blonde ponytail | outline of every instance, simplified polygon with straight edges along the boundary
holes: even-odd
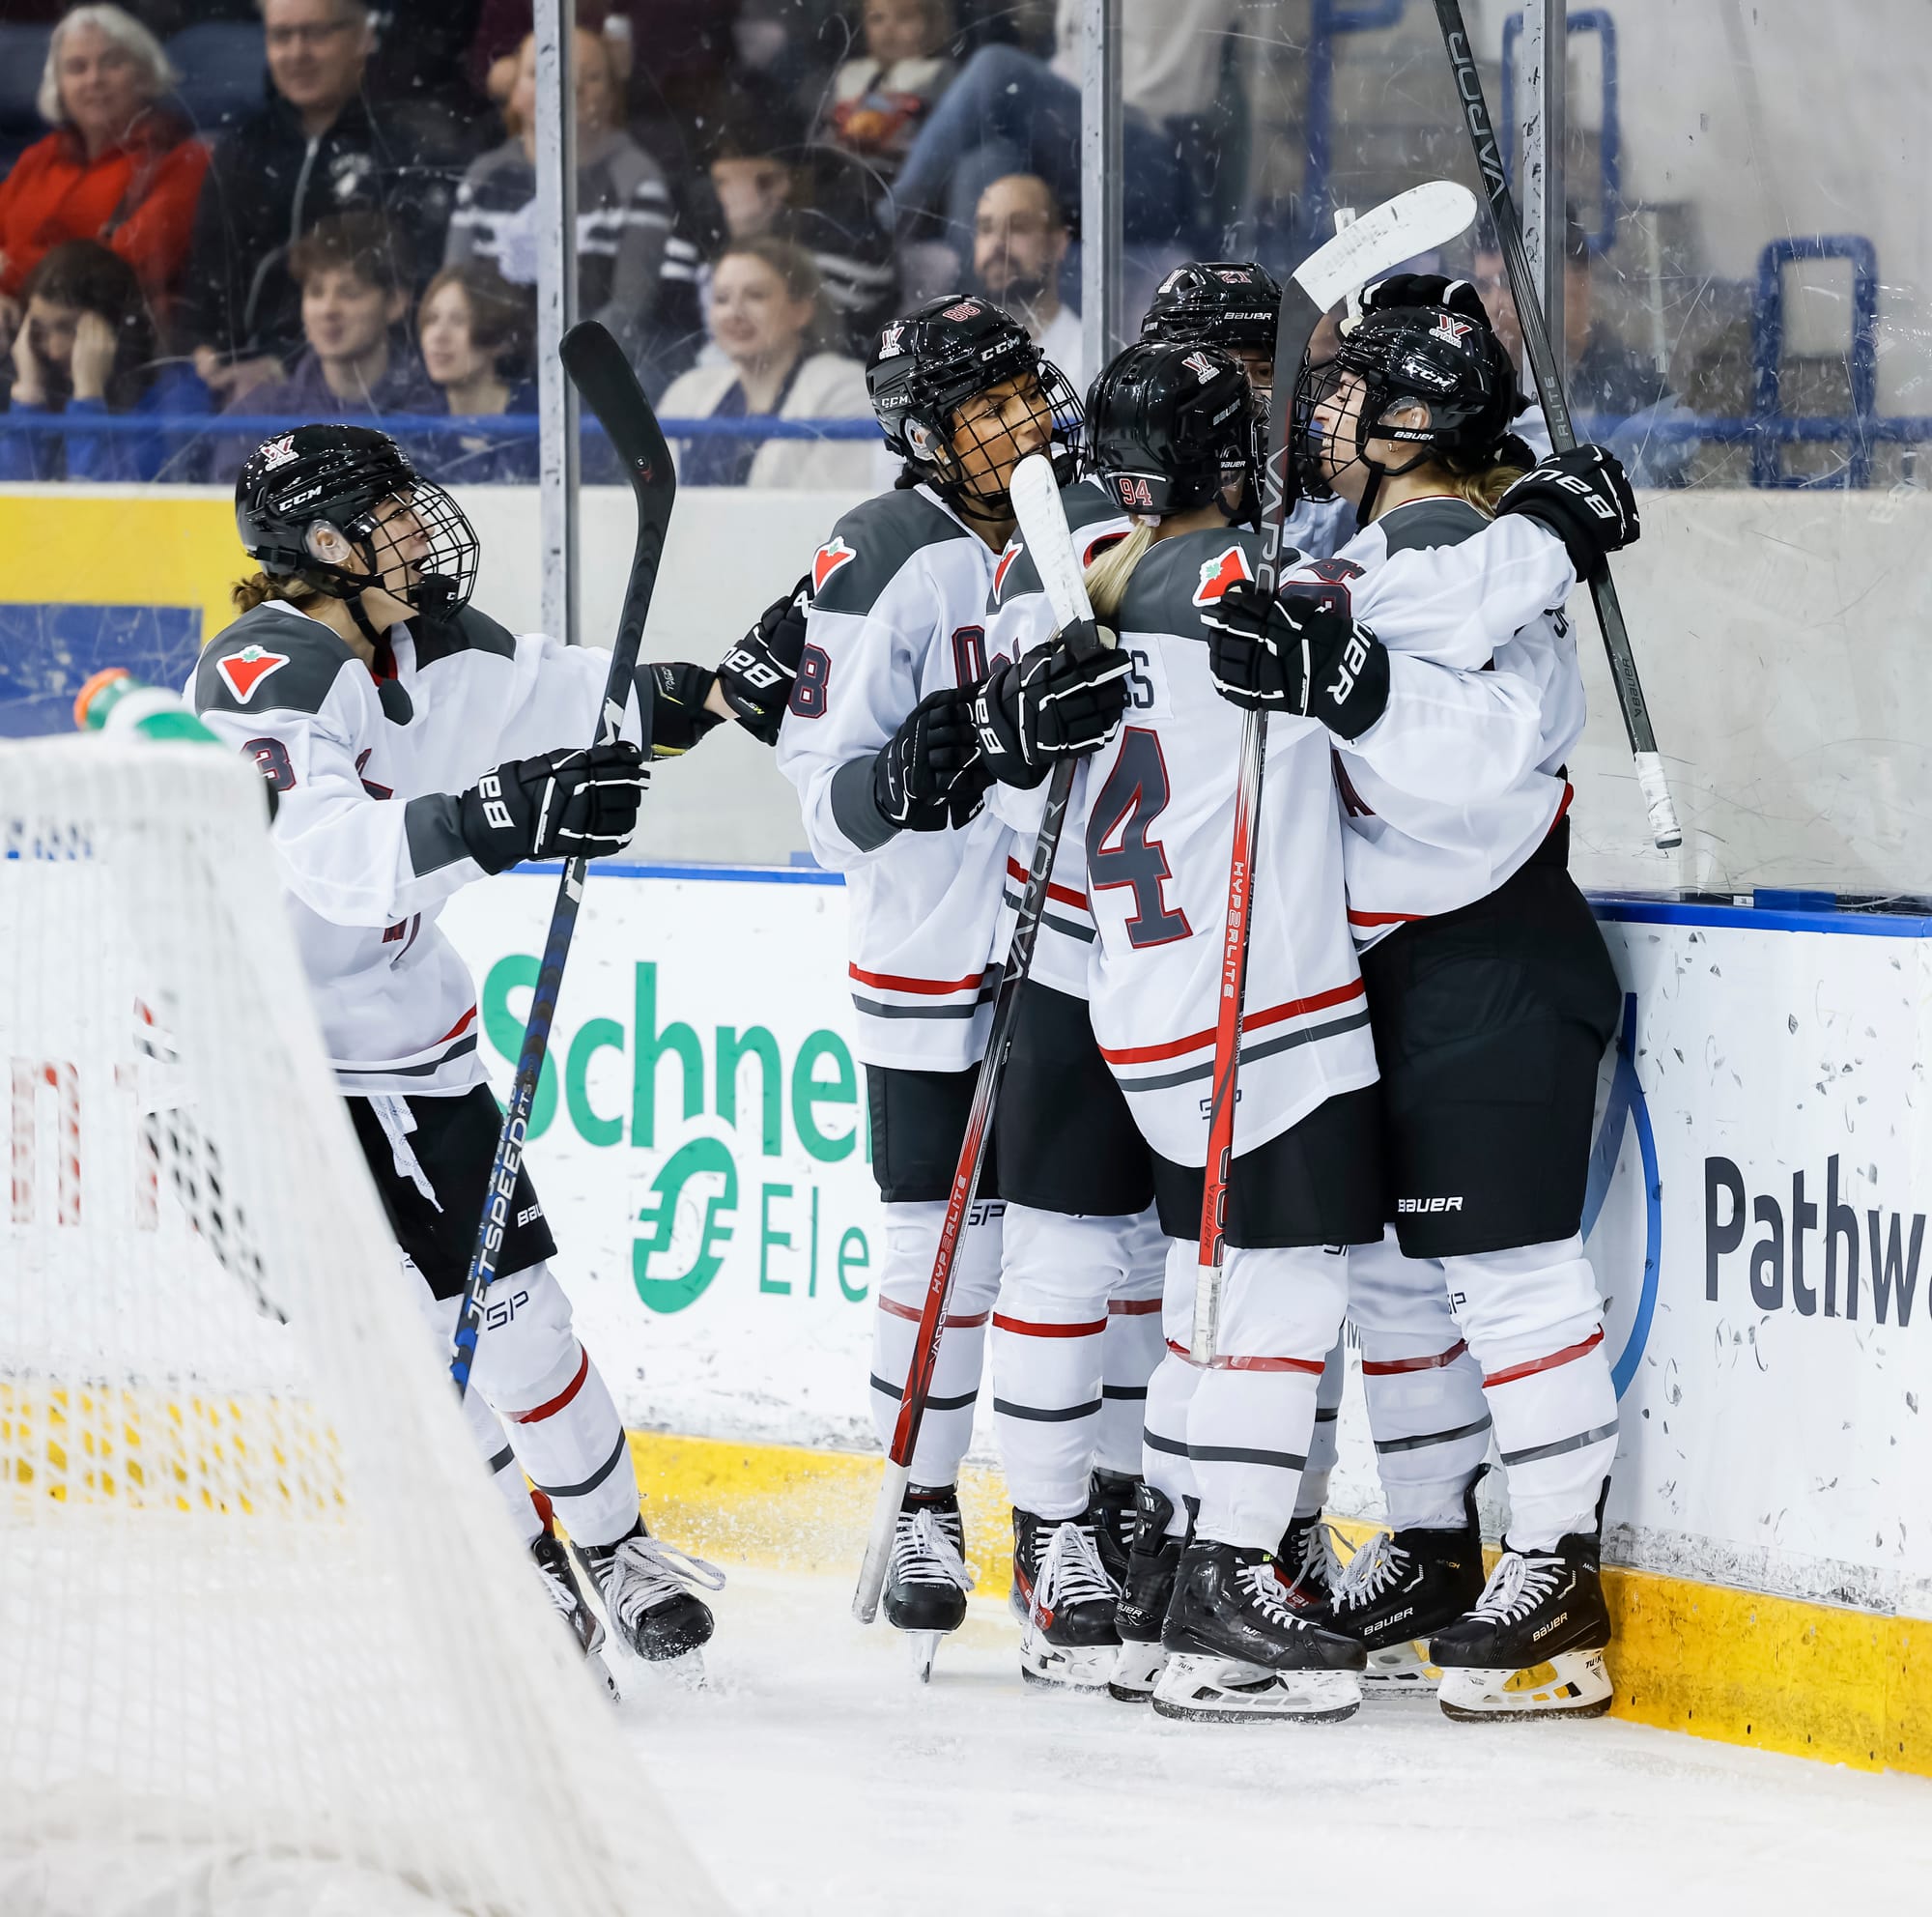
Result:
[[[1514,464],[1502,463],[1465,473],[1448,470],[1443,474],[1443,489],[1463,499],[1490,518],[1494,518],[1495,509],[1505,492],[1523,474],[1525,469]]]
[[[1090,601],[1097,618],[1110,619],[1116,616],[1133,572],[1154,539],[1155,524],[1144,521],[1136,524],[1128,534],[1108,548],[1085,569],[1085,582]]]

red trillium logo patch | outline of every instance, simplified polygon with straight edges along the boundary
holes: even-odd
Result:
[[[993,596],[997,602],[1002,594],[1005,581],[1012,563],[1025,548],[1017,539],[1009,543],[998,560],[993,578]]]
[[[1253,578],[1245,552],[1238,544],[1225,550],[1213,559],[1200,565],[1200,585],[1192,597],[1194,606],[1207,606],[1217,602],[1232,586]]]
[[[829,543],[818,550],[812,563],[813,594],[821,593],[827,582],[839,568],[857,558],[857,553],[847,546],[842,536],[835,536]]]
[[[258,645],[249,644],[237,653],[216,663],[216,670],[240,703],[247,704],[262,682],[289,662],[289,656],[272,653]]]

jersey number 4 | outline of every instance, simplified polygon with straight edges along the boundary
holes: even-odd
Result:
[[[1183,911],[1168,907],[1163,886],[1173,876],[1164,847],[1149,829],[1171,801],[1171,787],[1157,733],[1148,729],[1131,727],[1124,730],[1118,757],[1090,815],[1087,847],[1090,883],[1094,888],[1127,887],[1133,892],[1133,912],[1125,927],[1130,943],[1136,949],[1160,945],[1191,935],[1191,929]]]

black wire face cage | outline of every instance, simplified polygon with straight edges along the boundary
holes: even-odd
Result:
[[[1005,438],[1008,429],[983,414],[972,420],[955,411],[947,447],[931,447],[921,455],[940,473],[937,489],[957,501],[969,501],[975,511],[990,517],[1006,517],[1011,512],[1010,471],[1008,485],[990,489],[970,479],[962,456]],[[1081,403],[1067,380],[1050,360],[1038,359],[1035,379],[1051,419],[1051,437],[1046,451],[1062,488],[1071,484],[1078,469],[1083,420]]]
[[[1315,418],[1316,410],[1336,390],[1345,369],[1334,359],[1314,366],[1305,352],[1293,393],[1290,447],[1291,463],[1300,497],[1315,501],[1328,501],[1338,497],[1332,481],[1322,468],[1322,434]],[[1360,457],[1359,428],[1356,458]]]
[[[436,618],[448,618],[468,605],[473,591],[480,557],[480,544],[466,515],[446,491],[439,485],[417,480],[394,497],[404,497],[427,542],[415,587],[406,598],[417,614]],[[395,521],[380,522],[374,508],[341,529],[361,554],[369,576],[355,585],[379,584],[393,546],[388,528]],[[349,582],[354,577],[338,568],[338,576]]]

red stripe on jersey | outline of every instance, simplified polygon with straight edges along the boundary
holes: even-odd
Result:
[[[1574,800],[1574,787],[1566,778],[1563,795],[1549,827],[1549,831],[1553,832],[1556,826],[1564,818]]]
[[[1460,1340],[1450,1348],[1436,1355],[1385,1361],[1363,1361],[1362,1370],[1365,1376],[1386,1376],[1446,1367],[1466,1351],[1466,1343]]]
[[[1208,1362],[1208,1368],[1236,1371],[1268,1372],[1293,1372],[1320,1376],[1325,1367],[1325,1359],[1304,1359],[1288,1358],[1214,1356]],[[1165,1341],[1168,1352],[1194,1363],[1189,1347],[1170,1339]]]
[[[475,1018],[477,1015],[477,1007],[473,1004],[452,1028],[435,1043],[442,1044],[452,1040],[464,1033]]]
[[[1288,1002],[1243,1017],[1241,1027],[1244,1038],[1266,1026],[1317,1012],[1363,995],[1365,988],[1359,977],[1347,984],[1308,997]],[[1100,1047],[1102,1057],[1112,1065],[1154,1063],[1212,1044],[1216,1034],[1211,1029],[1158,1045],[1114,1049]]]
[[[1090,909],[1088,897],[1083,893],[1049,882],[1046,893],[1050,899],[1085,911]],[[1007,867],[1008,875],[1023,885],[1029,876],[1027,869],[1009,856]]]
[[[882,1296],[877,1300],[878,1309],[887,1315],[918,1323],[923,1313],[914,1307]],[[948,1329],[971,1329],[984,1325],[990,1315],[989,1310],[969,1316],[948,1316],[944,1322]]]
[[[982,971],[954,982],[945,982],[909,976],[871,973],[863,970],[854,963],[848,963],[848,974],[856,981],[875,987],[925,995],[947,995],[978,987],[983,983],[986,973]]]
[[[1350,908],[1347,914],[1350,924],[1357,926],[1371,926],[1400,924],[1418,920],[1429,915],[1394,912],[1384,913],[1361,912]]]
[[[1580,1357],[1602,1343],[1605,1334],[1600,1328],[1584,1340],[1540,1359],[1513,1366],[1484,1378],[1484,1388],[1491,1388],[1562,1365]]]
[[[992,1319],[993,1328],[1023,1335],[1045,1338],[1074,1338],[1097,1335],[1105,1331],[1106,1320],[1070,1324],[1039,1323],[1015,1319],[996,1312]]]
[[[1157,1298],[1138,1300],[1111,1300],[1108,1307],[1110,1315],[1149,1315],[1161,1311],[1163,1300]]]
[[[561,1392],[548,1401],[525,1413],[515,1416],[514,1422],[528,1424],[546,1419],[567,1407],[579,1392],[586,1380],[589,1366],[587,1350],[580,1346],[581,1360],[574,1377]]]

